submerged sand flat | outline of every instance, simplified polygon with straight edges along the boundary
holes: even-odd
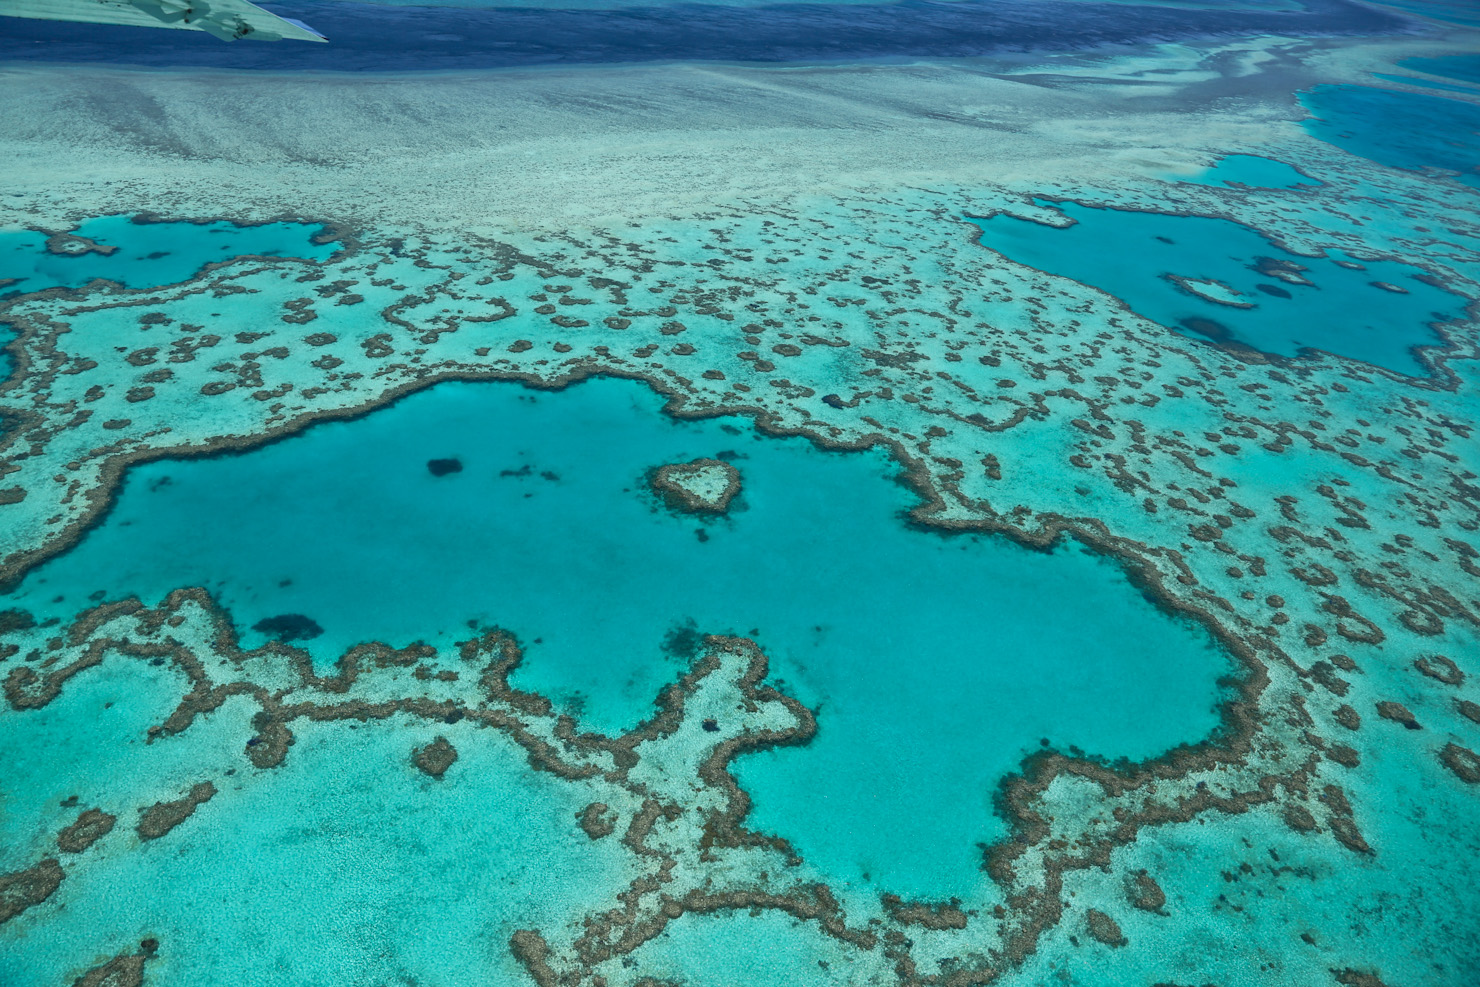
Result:
[[[1473,51],[1467,28],[1363,7],[1351,31],[1120,39],[1118,46],[811,64],[668,63],[357,74],[9,61],[1,66],[0,315],[15,331],[0,400],[0,753],[0,979],[7,983],[598,984],[1471,984],[1480,968],[1473,922],[1480,843],[1480,546],[1475,433],[1480,210],[1462,155],[1403,107],[1448,100],[1462,122],[1474,99],[1388,79],[1400,61]],[[1071,231],[1081,215],[1119,271],[1152,234],[1178,242],[1144,251],[1146,284],[1222,312],[1234,333],[1190,330],[1170,301],[1145,306]],[[722,513],[677,510],[650,487],[656,469],[691,462],[728,464],[741,479]],[[1370,134],[1333,94],[1376,85],[1391,140]],[[1277,332],[1248,320],[1279,308],[1281,291],[1312,302]],[[990,233],[1030,220],[1043,263]],[[1056,235],[1075,242],[1074,270],[1052,266]],[[1244,4],[1272,28],[1283,5]]]

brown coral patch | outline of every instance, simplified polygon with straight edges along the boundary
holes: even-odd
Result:
[[[1354,731],[1359,730],[1361,723],[1361,717],[1351,705],[1342,704],[1333,713],[1333,717],[1339,724],[1348,729]]]
[[[255,715],[253,723],[258,732],[256,736],[248,740],[246,750],[247,756],[255,767],[265,769],[276,767],[283,763],[289,747],[295,743],[295,737],[286,725],[273,719],[264,711]]]
[[[1456,700],[1455,706],[1458,712],[1467,719],[1480,725],[1480,704],[1467,700]]]
[[[140,811],[140,820],[136,828],[141,840],[152,840],[162,837],[191,816],[199,805],[210,800],[218,791],[212,782],[205,781],[193,785],[184,798],[168,802],[159,802],[148,808]]]
[[[672,509],[692,513],[711,514],[724,513],[740,489],[740,473],[734,466],[721,460],[702,458],[685,463],[663,465],[650,473],[649,482],[653,490],[659,494]],[[717,471],[725,477],[725,486],[712,497],[704,496],[690,489],[683,482],[683,478],[707,471]]]
[[[45,242],[45,248],[48,253],[61,256],[80,256],[90,253],[95,253],[105,257],[110,256],[118,250],[118,246],[102,244],[91,238],[75,233],[58,231],[50,232]]]
[[[81,813],[75,822],[60,831],[57,837],[57,844],[62,851],[70,853],[80,853],[87,849],[96,841],[106,835],[114,828],[116,816],[104,812],[96,808],[91,808]]]
[[[616,828],[616,816],[605,803],[593,802],[585,807],[577,816],[580,826],[589,838],[595,840],[612,834]]]
[[[43,902],[54,893],[65,875],[56,858],[47,858],[29,869],[0,876],[0,925],[29,908]]]
[[[415,766],[429,776],[440,779],[458,758],[458,753],[453,745],[441,736],[437,736],[432,743],[413,751],[412,759]]]
[[[1376,704],[1377,711],[1381,717],[1401,724],[1412,731],[1421,728],[1414,715],[1406,706],[1395,701],[1381,701]]]
[[[1438,759],[1457,776],[1468,783],[1480,783],[1480,755],[1469,749],[1451,742],[1442,749]]]
[[[1166,902],[1166,895],[1158,883],[1144,868],[1130,877],[1127,889],[1130,902],[1136,908],[1147,911],[1161,912]]]
[[[518,930],[511,936],[510,949],[515,957],[529,973],[538,987],[556,987],[561,982],[548,960],[550,951],[545,939],[535,930]]]
[[[1316,830],[1317,824],[1315,819],[1311,812],[1303,807],[1296,805],[1286,807],[1283,818],[1289,828],[1298,832],[1310,832]]]
[[[1102,943],[1114,947],[1124,946],[1127,942],[1118,924],[1112,917],[1105,913],[1094,909],[1089,909],[1086,914],[1086,920],[1088,931],[1093,938]]]
[[[1331,831],[1337,840],[1349,849],[1355,852],[1370,854],[1374,852],[1362,836],[1355,823],[1349,816],[1332,816],[1329,821]]]
[[[100,966],[92,968],[75,981],[72,987],[142,987],[145,963],[153,957],[157,942],[146,939],[140,952],[119,954]]]
[[[1323,661],[1318,661],[1311,666],[1310,677],[1328,691],[1339,697],[1344,697],[1350,689],[1350,683],[1336,675],[1333,664]]]
[[[1463,684],[1465,676],[1452,659],[1441,655],[1432,655],[1415,659],[1414,666],[1421,674],[1452,686],[1459,686]]]
[[[880,897],[882,905],[894,921],[907,926],[917,926],[935,931],[967,928],[968,915],[961,909],[961,901],[955,897],[944,903],[906,902],[894,894],[885,894]]]

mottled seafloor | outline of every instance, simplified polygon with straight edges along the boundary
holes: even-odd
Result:
[[[764,4],[374,4],[297,0],[275,6],[331,35],[329,46],[223,44],[203,35],[0,21],[0,553],[0,985],[582,986],[957,985],[1467,987],[1480,982],[1480,371],[1480,15],[1454,0]]]

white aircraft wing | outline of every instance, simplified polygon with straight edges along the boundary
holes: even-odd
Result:
[[[205,31],[222,40],[229,41],[244,38],[275,41],[284,39],[323,42],[327,39],[299,21],[278,16],[245,0],[0,0],[0,15],[42,19]]]

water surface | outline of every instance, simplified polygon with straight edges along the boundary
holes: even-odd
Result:
[[[92,241],[103,250],[86,249],[87,245],[76,240],[68,241],[76,253],[60,253],[47,249],[48,234],[30,228],[0,232],[0,296],[59,288],[78,289],[99,278],[130,288],[154,288],[179,283],[193,278],[209,264],[243,256],[291,256],[323,261],[338,249],[337,243],[317,243],[314,238],[323,228],[313,225],[283,222],[242,227],[228,222],[194,223],[184,221],[144,222],[122,214],[89,219],[69,233]],[[11,354],[0,350],[0,381],[9,376],[12,368]],[[0,346],[12,336],[10,324],[0,320]]]
[[[761,437],[742,419],[679,422],[659,412],[661,400],[641,384],[602,378],[550,394],[498,383],[438,385],[356,422],[328,423],[254,452],[205,460],[159,462],[132,469],[111,515],[77,547],[26,578],[13,602],[43,614],[69,615],[91,601],[136,593],[152,603],[177,586],[204,584],[229,608],[249,645],[266,639],[251,626],[275,615],[302,614],[323,630],[302,642],[322,665],[359,640],[455,642],[477,627],[498,625],[517,633],[529,649],[513,684],[550,695],[592,727],[615,733],[650,714],[658,689],[685,669],[703,632],[752,635],[772,657],[774,680],[818,712],[820,731],[811,746],[750,758],[739,773],[756,798],[755,825],[785,834],[822,868],[844,881],[873,880],[906,894],[962,894],[982,880],[976,844],[1004,833],[991,808],[998,779],[1043,742],[1110,757],[1145,758],[1216,727],[1217,680],[1231,665],[1200,628],[1166,615],[1131,586],[1117,566],[1072,544],[1046,554],[998,538],[917,530],[900,518],[915,496],[889,480],[884,454],[823,452],[804,440]],[[653,466],[702,456],[731,459],[744,485],[728,519],[673,514],[646,487],[643,474]],[[433,459],[456,459],[462,469],[436,477],[427,465]]]
[[[1480,84],[1480,54],[1465,54],[1435,57],[1415,57],[1399,60],[1396,64],[1401,68],[1469,83]]]
[[[1437,169],[1451,174],[1454,180],[1480,188],[1480,105],[1449,98],[1359,86],[1320,86],[1299,95],[1302,103],[1314,116],[1303,124],[1312,135],[1384,165],[1409,170]]]
[[[1096,287],[1118,297],[1139,314],[1179,332],[1247,346],[1267,354],[1294,358],[1307,349],[1325,350],[1415,376],[1425,373],[1412,348],[1442,342],[1431,325],[1463,316],[1463,299],[1420,279],[1423,271],[1394,261],[1357,261],[1339,251],[1317,258],[1293,255],[1252,229],[1223,219],[1082,206],[1068,201],[1054,204],[1074,225],[1059,228],[1007,215],[974,220],[983,230],[981,242],[1013,260]]]
[[[1306,175],[1287,163],[1263,156],[1247,154],[1230,154],[1223,157],[1199,175],[1190,177],[1168,176],[1192,184],[1234,186],[1240,185],[1258,188],[1288,189],[1319,186],[1323,183]]]
[[[1344,0],[1303,0],[1295,11],[1271,0],[1238,3],[1139,4],[1085,2],[1081,0],[993,0],[734,4],[592,1],[542,5],[406,6],[398,4],[281,0],[270,5],[275,13],[303,20],[332,39],[325,45],[273,44],[223,45],[183,32],[18,20],[5,21],[0,36],[0,59],[216,67],[290,72],[317,71],[414,72],[530,65],[694,61],[807,62],[936,57],[971,57],[1004,52],[1081,50],[1101,45],[1151,43],[1230,36],[1391,34],[1407,28],[1407,18]]]
[[[314,241],[323,228],[316,225],[282,222],[242,227],[228,222],[193,223],[184,221],[142,222],[124,214],[91,218],[69,233],[89,239],[112,252],[88,251],[62,255],[46,249],[47,234],[34,230],[0,231],[0,281],[16,280],[2,290],[29,292],[55,287],[78,288],[95,279],[109,280],[130,288],[160,287],[190,280],[208,264],[243,256],[288,256],[320,261],[328,259],[339,245]]]

